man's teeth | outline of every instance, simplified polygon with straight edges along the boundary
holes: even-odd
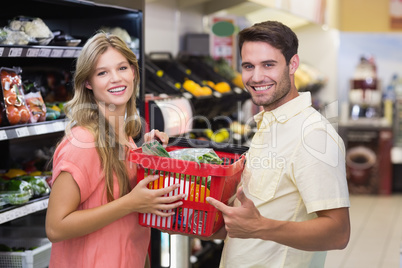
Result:
[[[119,92],[125,90],[125,87],[118,87],[120,88],[116,88],[108,90],[110,92],[114,93]]]
[[[257,91],[261,91],[269,89],[271,86],[267,85],[269,86],[254,87],[255,90]]]

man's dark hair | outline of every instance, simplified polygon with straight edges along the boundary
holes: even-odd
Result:
[[[287,64],[289,64],[292,57],[297,54],[298,46],[298,39],[295,33],[287,26],[279,22],[275,21],[264,21],[266,22],[257,23],[250,27],[246,28],[239,32],[238,38],[239,44],[240,53],[244,42],[249,41],[253,42],[258,41],[265,42],[276,48],[280,50],[284,56]]]

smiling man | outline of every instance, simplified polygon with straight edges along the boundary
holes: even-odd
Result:
[[[326,251],[345,248],[349,241],[350,233],[349,209],[350,204],[345,171],[345,150],[343,142],[331,124],[312,107],[310,92],[299,93],[294,82],[294,75],[299,65],[298,46],[298,38],[290,28],[278,22],[267,21],[242,30],[239,34],[239,45],[242,62],[242,79],[255,104],[263,107],[263,111],[255,116],[258,130],[252,139],[242,180],[233,206],[228,206],[210,197],[206,200],[224,213],[225,226],[213,238],[226,238],[221,260],[220,267],[324,267]]]

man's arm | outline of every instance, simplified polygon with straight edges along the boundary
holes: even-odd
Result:
[[[350,227],[349,212],[348,208],[341,208],[322,211],[317,212],[318,217],[311,220],[301,222],[281,221],[269,219],[262,216],[254,205],[252,201],[246,197],[241,187],[237,192],[237,197],[242,205],[238,207],[230,207],[210,197],[206,200],[223,213],[227,235],[234,238],[255,238],[272,241],[295,248],[308,251],[322,251],[345,248],[348,243],[350,235]]]

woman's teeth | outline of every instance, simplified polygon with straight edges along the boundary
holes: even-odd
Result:
[[[108,90],[109,92],[114,93],[120,92],[125,90],[125,87],[118,87],[120,88],[116,88]]]

